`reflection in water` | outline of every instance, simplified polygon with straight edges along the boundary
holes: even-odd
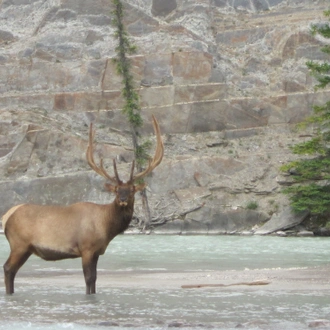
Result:
[[[165,329],[176,326],[182,326],[186,329],[204,329],[208,326],[217,329],[233,329],[241,324],[250,329],[308,329],[308,321],[319,319],[330,318],[329,291],[321,292],[295,292],[256,290],[205,289],[197,290],[187,290],[168,288],[153,289],[139,288],[109,288],[102,286],[96,295],[85,297],[80,259],[51,263],[32,257],[23,267],[19,274],[26,277],[26,285],[20,285],[14,296],[5,296],[2,283],[0,298],[0,329],[72,329],[79,330],[103,328],[120,330],[134,327],[138,329]],[[231,236],[121,236],[111,243],[105,256],[101,257],[99,267],[101,277],[103,269],[110,269],[115,272],[160,271],[181,272],[195,270],[240,270],[247,268],[303,267],[329,264],[330,239],[316,238],[239,237]],[[56,283],[44,284],[48,274],[63,274],[78,273],[82,276],[76,286],[62,288]],[[0,264],[4,263],[8,255],[9,247],[2,235],[0,241]],[[36,281],[28,282],[29,277],[39,277],[43,279],[42,285],[35,285]]]

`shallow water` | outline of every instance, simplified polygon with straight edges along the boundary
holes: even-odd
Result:
[[[98,294],[90,296],[84,295],[84,285],[81,268],[80,259],[55,262],[47,262],[32,256],[17,275],[27,279],[26,283],[16,285],[16,293],[12,296],[0,295],[0,329],[40,329],[45,330],[72,329],[76,330],[107,329],[166,329],[178,326],[182,329],[203,329],[210,327],[217,329],[235,329],[239,324],[249,329],[308,329],[308,322],[317,319],[330,319],[330,290],[293,292],[264,290],[261,286],[258,290],[232,290],[228,289],[214,290],[185,290],[173,288],[150,289],[134,287],[118,288],[114,287],[98,286]],[[204,271],[311,267],[330,264],[330,238],[288,238],[253,236],[249,237],[229,236],[134,236],[124,235],[116,238],[109,246],[105,255],[100,257],[98,269],[100,278],[109,271],[120,274],[128,274],[138,272],[186,272],[200,270]],[[46,282],[48,275],[79,274],[79,282],[72,286],[63,288],[59,284]],[[4,264],[9,252],[9,248],[4,236],[0,236],[0,264]],[[28,278],[42,278],[40,285],[36,285],[36,280],[29,283]],[[0,280],[4,281],[2,273]],[[4,292],[3,283],[1,287]]]

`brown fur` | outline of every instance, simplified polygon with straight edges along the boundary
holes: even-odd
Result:
[[[137,186],[121,184],[121,191],[127,192],[125,206],[121,206],[122,202],[118,197],[117,191],[116,198],[111,204],[102,205],[86,202],[78,203],[67,206],[48,206],[29,204],[20,205],[9,210],[4,216],[5,226],[5,234],[9,242],[11,251],[10,255],[4,266],[6,290],[8,294],[14,293],[14,279],[18,270],[33,253],[45,260],[57,260],[82,257],[86,286],[86,294],[95,293],[96,267],[98,256],[103,254],[111,240],[126,229],[131,221],[134,208],[134,194],[145,186]]]
[[[20,207],[24,205],[25,204],[22,204],[15,206],[10,209],[3,215],[1,221],[2,219],[2,227],[4,231],[5,229],[6,223],[9,217]]]

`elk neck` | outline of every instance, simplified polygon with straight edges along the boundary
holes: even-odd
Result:
[[[115,199],[111,204],[107,205],[107,216],[108,230],[110,235],[117,235],[125,231],[128,227],[132,219],[133,214],[134,210],[134,199],[133,201],[129,201],[127,205],[125,206],[121,206]]]

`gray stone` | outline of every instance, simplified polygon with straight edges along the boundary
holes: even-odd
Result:
[[[233,2],[233,7],[236,9],[242,10],[243,9],[248,10],[252,10],[252,8],[253,8],[251,3],[250,2],[250,1],[241,0],[237,0]]]
[[[15,40],[15,38],[13,34],[11,32],[7,31],[0,30],[0,44],[7,43],[8,43]]]
[[[55,15],[54,20],[64,20],[66,22],[73,20],[75,20],[77,18],[77,14],[74,12],[70,10],[58,10]]]
[[[283,231],[287,229],[289,229],[296,226],[300,224],[309,216],[309,212],[301,212],[297,214],[294,213],[290,207],[288,207],[280,213],[276,214],[274,214],[270,220],[254,232],[258,235],[263,235],[268,234],[279,231]]]
[[[217,7],[226,7],[227,5],[227,0],[213,0],[213,4]]]
[[[162,55],[162,57],[159,54],[146,57],[144,65],[143,80],[149,84],[149,86],[168,85],[173,80],[172,73],[171,59],[171,55]]]
[[[247,137],[255,136],[260,134],[261,133],[261,129],[259,128],[251,128],[247,129],[240,129],[229,131],[229,130],[225,132],[225,138],[228,139],[237,139]]]
[[[92,2],[88,0],[81,0],[78,2],[75,0],[63,0],[61,6],[63,8],[65,8],[77,13],[77,14],[100,15],[104,15],[104,14],[109,12],[110,11],[109,4],[101,0],[95,0]]]
[[[253,231],[243,231],[239,233],[241,234],[239,235],[244,236],[252,236],[253,235]]]
[[[184,205],[190,202],[198,199],[205,198],[211,195],[211,193],[207,188],[201,187],[192,187],[192,188],[180,190],[175,190],[174,192],[179,201]]]
[[[278,5],[279,4],[283,3],[285,1],[283,0],[268,0],[268,2],[270,6],[270,7],[274,7]]]
[[[177,4],[176,0],[153,0],[152,3],[152,14],[155,16],[165,16],[167,15],[177,8]]]
[[[188,129],[188,131],[192,132],[196,132],[217,131],[223,131],[226,127],[226,113],[222,111],[219,111],[219,102],[209,102],[207,103],[202,103],[193,105],[191,112]]]
[[[311,321],[308,323],[308,327],[311,328],[320,328],[329,327],[330,325],[330,320],[324,319],[319,319]]]
[[[330,228],[324,227],[319,228],[315,229],[314,234],[318,236],[330,236]]]
[[[153,228],[152,232],[156,234],[160,234],[177,235],[182,234],[183,228],[183,221],[181,220],[175,220],[173,221],[169,221],[165,223],[165,224],[161,226],[157,226]]]
[[[97,26],[109,26],[111,23],[111,17],[110,17],[106,15],[101,14],[99,15],[95,15],[91,16],[87,15],[86,18],[90,23],[91,24]]]
[[[255,9],[255,10],[259,11],[262,10],[268,10],[269,8],[268,1],[264,0],[253,0],[252,3]]]
[[[221,211],[214,207],[205,206],[195,212],[190,213],[186,216],[187,226],[194,226],[190,229],[195,233],[199,231],[200,234],[204,233],[211,234],[224,234],[235,233],[239,232],[244,231],[265,220],[264,215],[259,212],[248,210],[239,210]]]
[[[12,206],[23,203],[50,204],[60,204],[65,205],[81,201],[91,201],[90,196],[91,192],[96,188],[91,185],[94,183],[89,173],[79,173],[79,174],[51,177],[28,180],[18,180],[14,182],[4,182],[0,183],[0,193],[1,199],[0,213],[3,214]],[[102,196],[102,190],[100,185],[97,185],[100,191],[98,195]],[[108,193],[106,199],[111,201],[111,197]]]
[[[190,220],[185,220],[183,223],[182,234],[200,234],[204,235],[208,234],[208,226],[204,223],[198,221]]]
[[[303,230],[305,231],[299,231],[297,234],[298,237],[313,237],[314,235],[315,234],[311,231]]]
[[[15,6],[19,6],[33,4],[34,2],[38,2],[40,0],[4,0],[2,3],[3,6],[6,7],[11,5]]]
[[[158,31],[159,25],[160,24],[157,19],[156,19],[132,6],[133,7],[129,7],[129,10],[126,10],[124,19],[127,27],[127,30],[131,35],[136,36],[144,36],[151,33],[156,32]]]

